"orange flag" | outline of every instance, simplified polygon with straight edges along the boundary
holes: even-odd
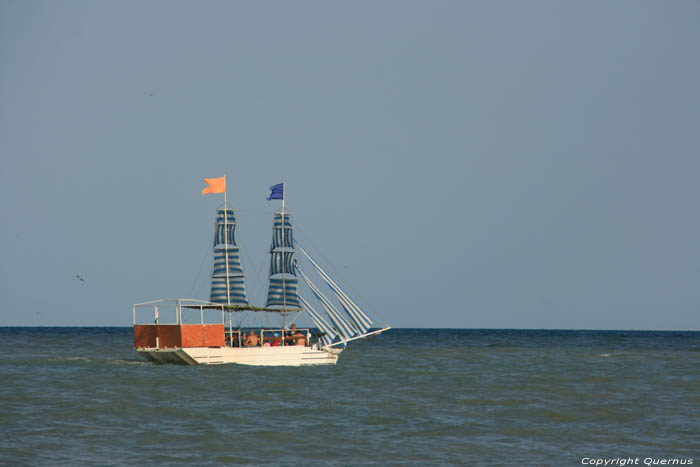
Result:
[[[219,177],[221,178],[205,179],[203,180],[209,185],[202,191],[202,195],[210,193],[224,193],[226,190],[225,177]]]

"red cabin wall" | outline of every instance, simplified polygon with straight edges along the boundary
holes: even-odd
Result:
[[[157,325],[158,348],[165,348],[182,347],[181,340],[180,325]]]
[[[182,347],[198,347],[221,346],[225,346],[225,328],[224,324],[208,324],[204,325],[198,324],[182,324],[181,330]]]
[[[139,348],[147,347],[152,348],[156,347],[156,335],[158,338],[158,348],[225,346],[225,340],[224,333],[226,327],[222,324],[184,324],[182,325],[134,325],[134,347]]]
[[[134,348],[154,348],[156,345],[156,329],[155,325],[138,325],[134,324]]]

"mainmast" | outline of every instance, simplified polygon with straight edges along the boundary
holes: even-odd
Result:
[[[284,210],[285,206],[285,192],[284,188],[285,182],[282,182],[282,195],[281,214],[281,218],[283,227],[281,231],[282,237],[282,245],[284,245],[285,231],[284,226],[285,216],[284,218],[285,212]],[[284,327],[286,328],[287,323],[286,302],[286,298],[284,293],[283,295],[283,305],[282,307],[284,319]],[[283,289],[285,289],[285,274],[282,274],[282,281]]]
[[[293,230],[291,222],[291,214],[285,211],[284,182],[270,187],[272,192],[268,199],[282,199],[282,208],[279,213],[275,213],[273,221],[273,232],[272,245],[270,250],[271,258],[269,280],[269,288],[266,307],[282,307],[278,310],[284,314],[286,327],[287,312],[299,310],[301,306],[297,292],[298,279],[296,275],[296,262],[293,238]]]

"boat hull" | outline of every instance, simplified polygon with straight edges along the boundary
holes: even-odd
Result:
[[[216,347],[151,348],[136,348],[138,352],[147,359],[156,363],[192,365],[201,364],[228,364],[232,363],[259,366],[295,366],[318,365],[333,365],[337,363],[338,357],[342,349],[319,350],[314,348],[302,346],[285,346],[283,347],[252,347],[248,348]]]

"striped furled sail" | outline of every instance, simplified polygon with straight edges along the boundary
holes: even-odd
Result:
[[[299,250],[306,256],[322,278],[331,289],[340,303],[343,309],[349,317],[354,329],[360,334],[366,333],[371,328],[372,320],[360,308],[328,275],[308,254],[300,245]]]
[[[228,288],[229,292],[227,295],[227,281],[226,277],[212,277],[212,281],[210,301],[214,303],[229,304],[229,296],[230,298],[230,304],[237,304],[244,305],[248,304],[244,286],[244,276],[238,277],[229,277],[228,282]]]
[[[293,231],[291,221],[290,214],[285,214],[284,219],[284,230],[282,227],[282,221],[281,214],[276,214],[273,223],[273,229],[272,250],[283,247],[294,250]]]
[[[341,314],[322,292],[318,288],[301,270],[299,270],[306,284],[311,290],[313,294],[320,303],[330,319],[338,333],[343,339],[349,339],[357,335],[357,333],[349,323],[343,318]]]
[[[227,260],[226,256],[228,256],[228,264],[229,276],[231,277],[235,275],[244,275],[242,267],[240,263],[240,253],[237,247],[234,249],[230,247],[227,251],[223,248],[214,251],[214,261],[213,276],[226,276],[226,266]],[[228,255],[226,254],[228,250]]]
[[[283,213],[275,213],[273,221],[273,228],[278,229],[282,227],[282,224],[284,224],[285,229],[292,229],[291,217],[291,213],[287,212]]]
[[[285,309],[292,308],[299,308],[301,307],[297,290],[298,278],[294,277],[295,278],[270,278],[268,294],[266,306],[270,307],[275,306],[280,306]]]
[[[338,335],[334,330],[320,315],[303,297],[300,297],[302,303],[304,307],[308,312],[311,318],[314,323],[319,329],[323,334],[320,339],[324,346],[326,346],[332,343]]]
[[[271,255],[269,277],[269,287],[266,306],[271,307],[280,307],[280,309],[297,309],[302,307],[297,293],[298,280],[296,273],[296,262],[293,239],[293,232],[290,213],[276,213],[274,217],[272,243],[270,251]]]
[[[340,303],[343,309],[349,317],[354,327],[360,334],[364,334],[370,329],[372,321],[332,280],[323,275],[321,276],[331,289]]]
[[[235,234],[237,224],[233,209],[218,209],[217,213],[214,243],[214,261],[212,273],[212,279],[210,301],[214,303],[241,305],[247,305],[248,303],[245,291],[244,280],[245,276],[240,261],[240,250],[236,242]]]
[[[271,254],[270,275],[286,273],[294,275],[296,274],[296,259],[293,251],[273,251]]]

